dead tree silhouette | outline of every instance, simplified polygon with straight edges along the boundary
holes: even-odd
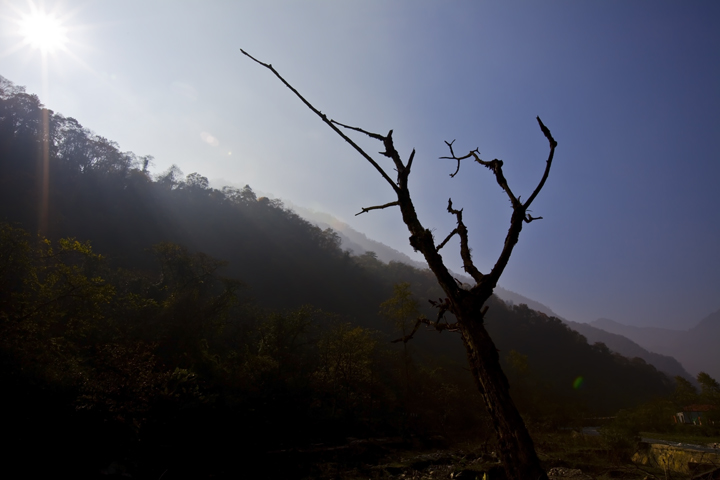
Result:
[[[509,197],[513,210],[503,248],[490,273],[482,274],[472,261],[467,229],[463,221],[463,209],[455,209],[450,198],[446,210],[457,219],[457,226],[440,244],[436,245],[432,233],[422,225],[418,218],[408,187],[408,180],[415,154],[414,149],[404,163],[394,146],[392,129],[386,136],[331,120],[308,101],[269,64],[260,61],[241,49],[243,54],[269,70],[311,110],[375,168],[395,193],[397,200],[383,205],[364,207],[358,214],[396,206],[400,208],[402,219],[410,233],[409,241],[414,250],[421,251],[447,297],[433,303],[439,310],[435,320],[423,318],[418,319],[412,332],[398,341],[408,342],[423,323],[438,330],[458,331],[462,336],[471,370],[488,411],[499,442],[499,454],[508,480],[547,480],[547,475],[542,468],[529,433],[510,396],[508,381],[501,368],[498,352],[484,325],[484,317],[488,307],[484,305],[492,294],[517,242],[524,224],[543,218],[529,215],[529,208],[546,183],[557,144],[548,128],[536,117],[541,130],[548,141],[550,149],[543,176],[529,198],[523,202],[512,192],[503,173],[501,160],[483,161],[477,149],[461,156],[455,154],[452,142],[446,142],[450,155],[444,158],[457,161],[457,168],[450,176],[458,175],[462,160],[472,160],[492,171],[498,184]],[[444,264],[439,252],[455,234],[460,238],[460,252],[465,272],[476,282],[470,289],[463,289]],[[393,181],[380,164],[350,138],[341,129],[359,132],[381,142],[386,150],[380,154],[391,159],[398,176]],[[455,316],[455,322],[450,323],[443,317],[448,311]]]

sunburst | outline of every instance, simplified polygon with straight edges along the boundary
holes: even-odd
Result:
[[[89,48],[86,42],[78,41],[77,35],[80,31],[94,28],[88,24],[80,25],[73,20],[86,6],[76,5],[70,8],[61,0],[29,0],[13,2],[6,0],[0,0],[0,3],[5,10],[0,16],[0,20],[3,27],[3,42],[7,47],[0,52],[0,62],[4,57],[17,56],[23,66],[31,69],[38,68],[42,83],[41,92],[43,100],[49,102],[50,71],[65,72],[78,66],[93,74],[97,73],[76,54],[78,49],[87,51]]]
[[[51,54],[58,50],[65,50],[68,39],[67,34],[67,29],[63,24],[62,20],[52,14],[49,14],[41,10],[34,9],[31,13],[23,16],[19,23],[20,31],[25,43],[33,48],[40,50],[44,54]]]
[[[44,59],[55,56],[59,53],[71,54],[68,47],[72,43],[68,35],[77,27],[70,27],[67,22],[77,11],[77,7],[72,11],[65,11],[61,2],[56,3],[52,9],[47,9],[44,3],[36,3],[32,0],[28,0],[24,9],[19,5],[5,4],[9,7],[6,14],[2,16],[9,26],[14,24],[14,28],[5,32],[3,36],[14,37],[18,40],[13,43],[4,51],[0,53],[0,57],[22,52],[27,61],[31,61],[32,55],[27,55],[31,51],[39,52]]]
[[[76,58],[68,49],[68,28],[66,24],[68,16],[62,17],[57,14],[60,3],[56,4],[56,9],[53,13],[46,10],[43,3],[37,5],[31,0],[27,0],[28,11],[22,11],[17,7],[9,5],[15,14],[12,18],[4,17],[16,26],[14,33],[18,38],[17,42],[4,52],[0,52],[0,58],[17,52],[22,54],[26,62],[34,64],[37,59],[36,55],[28,55],[29,51],[39,51],[40,55],[39,63],[41,78],[43,99],[47,102],[49,98],[49,72],[48,63],[60,50],[71,57]],[[49,176],[49,110],[44,110],[41,119],[42,137],[44,141],[42,150],[41,179],[41,193],[38,206],[40,231],[45,232],[48,224]]]

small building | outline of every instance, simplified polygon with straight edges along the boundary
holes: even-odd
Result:
[[[713,405],[700,405],[696,404],[686,406],[682,411],[675,414],[675,423],[682,424],[703,425],[703,421],[707,416],[707,412],[714,410],[717,408]]]

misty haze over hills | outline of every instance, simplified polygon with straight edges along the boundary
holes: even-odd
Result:
[[[196,171],[185,176],[177,166],[153,177],[147,170],[150,158],[119,151],[116,145],[81,126],[76,120],[48,111],[48,122],[54,134],[49,163],[52,173],[47,190],[38,190],[37,152],[42,136],[40,100],[1,78],[0,114],[0,217],[31,231],[43,230],[49,238],[75,237],[88,241],[108,259],[109,265],[130,271],[152,272],[154,261],[147,248],[155,244],[181,252],[196,251],[202,259],[219,258],[223,276],[247,284],[249,299],[261,308],[284,309],[310,305],[349,319],[357,325],[391,335],[387,322],[377,310],[392,293],[395,285],[406,281],[419,301],[418,313],[429,318],[438,314],[425,300],[443,295],[430,271],[406,265],[407,257],[324,216],[347,238],[345,246],[336,230],[314,226],[283,205],[283,201],[257,195],[250,187],[211,189],[208,179]],[[657,394],[667,394],[672,383],[652,366],[614,354],[603,345],[589,345],[585,338],[562,323],[549,308],[511,292],[500,290],[507,303],[492,297],[486,321],[505,363],[513,350],[529,360],[538,379],[546,379],[562,401],[577,402],[607,413]],[[465,361],[457,336],[418,332],[414,346]],[[377,255],[351,255],[348,251],[353,245],[361,251],[378,251],[389,263],[379,260]],[[38,214],[40,195],[48,195],[48,216]],[[582,392],[572,386],[579,375],[592,379]],[[547,313],[537,312],[515,302],[531,305]],[[601,398],[595,393],[612,391],[612,395]]]
[[[355,255],[361,255],[369,251],[375,252],[378,259],[386,263],[393,261],[401,262],[412,266],[416,268],[427,269],[427,264],[423,261],[414,260],[407,255],[392,248],[382,243],[369,238],[364,234],[354,229],[349,225],[341,221],[329,214],[305,208],[283,199],[283,203],[289,208],[293,210],[304,219],[323,229],[331,228],[339,234],[342,242],[342,249],[351,251]]]
[[[716,379],[720,374],[720,349],[718,345],[720,338],[720,309],[704,318],[694,327],[688,330],[675,330],[653,327],[638,327],[624,325],[609,319],[600,319],[593,321],[591,325],[609,332],[625,336],[645,348],[658,353],[672,356],[679,360],[692,375],[697,375],[700,371],[704,371]]]
[[[586,337],[587,341],[592,344],[599,342],[605,344],[611,350],[619,353],[629,358],[641,358],[661,371],[672,377],[680,376],[689,380],[694,379],[677,359],[671,356],[659,354],[644,348],[632,340],[622,335],[611,333],[588,324],[564,320],[564,323],[574,330]]]
[[[0,265],[0,294],[0,380],[17,394],[3,397],[2,410],[33,422],[9,433],[20,447],[38,437],[53,439],[42,449],[75,466],[74,452],[86,452],[83,442],[90,437],[98,446],[108,442],[125,428],[143,428],[143,444],[152,446],[138,457],[157,459],[155,444],[175,450],[189,447],[191,459],[211,458],[227,444],[228,432],[241,432],[227,451],[240,451],[249,458],[292,445],[315,445],[335,439],[383,437],[478,431],[486,423],[468,371],[461,336],[415,327],[407,338],[407,326],[419,317],[444,319],[428,300],[445,295],[431,271],[407,265],[408,258],[327,216],[318,228],[276,199],[257,195],[250,186],[210,188],[208,179],[196,171],[185,176],[177,165],[156,176],[147,171],[151,158],[120,151],[116,143],[98,136],[74,119],[43,109],[40,99],[0,76]],[[649,352],[618,335],[605,334],[598,343],[569,327],[548,306],[501,288],[487,300],[482,318],[494,352],[521,414],[545,425],[565,425],[570,417],[605,416],[671,395],[676,384],[667,374],[685,374],[678,362]],[[47,152],[46,163],[38,162],[39,152]]]
[[[711,19],[720,17],[718,7],[591,2],[568,6],[471,2],[455,7],[429,2],[291,2],[279,9],[264,2],[209,2],[201,8],[182,2],[82,2],[6,0],[0,8],[3,60],[0,77],[0,381],[5,388],[0,406],[8,418],[5,470],[28,472],[29,477],[236,478],[354,478],[359,476],[545,479],[580,472],[586,477],[667,478],[669,465],[631,465],[638,437],[720,436],[720,385],[701,370],[715,373],[720,312],[690,327],[720,306],[720,223],[714,221],[717,114],[720,104],[720,33]],[[585,323],[600,317],[666,329],[638,329],[635,340]],[[707,405],[692,425],[680,425],[688,405]],[[399,204],[406,228],[394,209],[356,217],[357,211],[381,209]],[[598,425],[599,438],[576,435],[586,425]],[[657,348],[683,352],[685,365]],[[239,184],[210,184],[219,175]],[[609,320],[605,328],[623,330],[626,326]],[[328,213],[304,212],[294,202]]]
[[[290,201],[283,200],[284,204],[308,221],[323,229],[331,228],[337,232],[342,242],[342,248],[349,251],[358,256],[370,250],[376,253],[378,259],[386,263],[393,261],[404,263],[420,269],[428,269],[427,264],[423,261],[417,261],[405,254],[396,250],[389,246],[369,238],[364,234],[354,229],[349,225],[326,213],[305,208],[294,204]],[[560,315],[556,314],[552,309],[537,301],[498,286],[494,291],[497,296],[510,305],[516,305],[525,304],[532,309],[544,313],[549,316],[563,319]],[[466,275],[453,271],[455,277],[467,283],[472,283],[471,279]]]
[[[720,372],[712,369],[712,362],[720,363],[707,356],[711,354],[703,349],[693,355],[681,349],[664,347],[664,345],[674,345],[679,333],[681,337],[684,332],[653,327],[631,327],[606,319],[596,320],[592,325],[568,320],[555,313],[551,308],[537,301],[498,286],[494,293],[508,305],[525,304],[534,310],[560,319],[571,328],[586,337],[590,345],[599,342],[604,344],[611,350],[629,358],[640,358],[672,377],[679,376],[692,380],[702,370],[717,378]],[[329,214],[305,208],[294,204],[290,201],[282,201],[299,215],[322,229],[331,228],[337,232],[342,242],[342,248],[360,256],[369,251],[375,252],[378,259],[386,263],[393,261],[404,263],[424,270],[428,266],[423,262],[417,261],[391,247],[370,238]],[[468,283],[472,280],[461,274],[455,276]],[[707,338],[720,338],[720,333],[711,335]],[[702,322],[712,323],[709,317]],[[713,329],[709,326],[702,331]],[[691,340],[685,343],[693,344]]]

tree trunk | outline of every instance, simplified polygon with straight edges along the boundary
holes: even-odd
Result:
[[[440,310],[437,322],[419,319],[413,332],[402,339],[406,343],[414,334],[421,322],[429,324],[440,330],[449,329],[449,323],[438,323],[448,309],[458,318],[455,326],[461,331],[472,372],[491,417],[500,444],[500,458],[503,462],[508,480],[547,480],[547,476],[540,466],[532,440],[509,394],[509,384],[500,366],[497,349],[484,327],[481,307],[490,296],[506,266],[524,224],[543,218],[529,216],[529,207],[542,189],[548,177],[557,143],[538,116],[537,121],[550,146],[550,151],[542,178],[529,198],[523,203],[514,195],[502,173],[502,160],[482,161],[476,148],[460,158],[454,154],[452,142],[446,142],[452,156],[442,158],[457,160],[457,169],[450,177],[457,175],[462,160],[473,160],[492,171],[499,185],[507,195],[513,207],[513,213],[503,249],[491,272],[484,276],[472,262],[467,229],[462,220],[463,210],[453,209],[452,199],[448,199],[448,212],[456,217],[458,226],[437,246],[434,240],[432,231],[423,227],[418,218],[408,188],[408,180],[415,153],[414,149],[404,164],[394,146],[392,130],[385,136],[333,121],[312,105],[269,64],[263,63],[241,50],[248,57],[271,71],[308,107],[376,169],[397,195],[397,201],[370,207],[364,207],[360,213],[397,206],[401,209],[403,220],[411,234],[409,241],[414,250],[422,252],[428,264],[448,298],[436,304]],[[459,237],[464,269],[477,283],[470,291],[461,289],[443,261],[439,252],[456,233]],[[392,180],[383,167],[343,132],[340,127],[362,133],[382,142],[385,148],[381,155],[391,159],[397,173],[397,181]]]
[[[536,454],[533,442],[521,417],[510,396],[509,383],[500,366],[498,350],[484,327],[482,315],[477,309],[473,311],[456,312],[472,373],[486,406],[499,442],[499,457],[503,463],[508,480],[547,480],[548,478]]]

